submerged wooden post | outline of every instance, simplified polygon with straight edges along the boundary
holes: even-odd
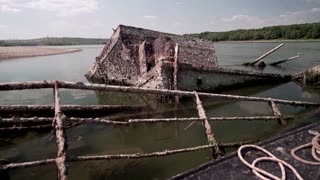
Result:
[[[280,111],[272,99],[269,103],[270,106],[274,115],[274,116],[278,118],[278,124],[282,125],[286,125],[286,123],[283,117],[282,116],[281,112]]]
[[[203,119],[203,124],[205,129],[206,135],[209,145],[213,145],[212,151],[212,155],[214,159],[221,157],[222,154],[220,150],[219,145],[215,138],[214,133],[213,133],[207,117],[201,101],[197,93],[198,92],[194,92],[196,100],[197,108],[200,120],[201,119]]]
[[[173,88],[174,90],[178,90],[178,86],[177,82],[178,80],[177,76],[178,72],[178,60],[179,48],[178,43],[176,43],[175,48],[174,62],[173,65],[174,69],[173,76]],[[176,103],[179,103],[179,96],[177,95],[176,94],[175,99]]]
[[[280,48],[285,44],[283,43],[281,44],[276,47],[272,49],[266,53],[257,58],[256,60],[250,63],[251,62],[243,64],[246,65],[254,65],[260,61],[274,52]]]
[[[55,117],[53,123],[55,130],[56,140],[58,151],[57,149],[57,154],[56,163],[58,170],[58,180],[68,180],[67,176],[68,172],[66,162],[66,155],[67,147],[65,131],[63,126],[63,122],[65,118],[65,116],[62,112],[60,108],[60,103],[59,94],[58,83],[59,82],[55,81],[54,86],[54,99],[55,113]]]

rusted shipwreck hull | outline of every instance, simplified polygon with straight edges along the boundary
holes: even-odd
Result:
[[[115,31],[110,40],[104,48],[100,55],[96,57],[96,61],[94,65],[85,76],[89,81],[108,84],[125,85],[148,88],[173,89],[199,91],[212,91],[223,90],[241,86],[261,83],[290,81],[292,77],[288,75],[272,74],[224,68],[219,67],[217,58],[213,44],[213,42],[177,35],[165,33],[133,27],[120,25]]]

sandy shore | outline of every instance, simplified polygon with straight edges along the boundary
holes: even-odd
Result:
[[[42,47],[25,47],[15,46],[13,47],[0,47],[0,60],[6,59],[17,58],[27,57],[42,56],[53,55],[69,53],[81,51],[81,49],[64,48],[60,48]]]

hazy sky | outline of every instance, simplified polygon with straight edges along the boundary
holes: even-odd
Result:
[[[161,31],[180,34],[187,33],[209,31],[222,31],[243,28],[251,28],[282,24],[287,24],[311,22],[320,22],[320,0],[111,0],[4,0],[0,0],[0,39],[8,39],[35,38],[48,36],[53,37],[63,37],[67,36],[78,37],[88,37],[109,38],[112,33],[112,28],[116,28],[120,24],[132,25]]]

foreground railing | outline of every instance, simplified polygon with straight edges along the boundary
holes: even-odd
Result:
[[[0,91],[53,88],[54,103],[53,107],[32,105],[27,106],[17,105],[4,105],[0,106],[0,111],[4,109],[8,111],[25,110],[32,109],[36,110],[40,108],[53,108],[55,117],[22,117],[0,118],[0,124],[16,123],[19,124],[35,122],[39,123],[43,122],[52,123],[52,125],[27,126],[11,127],[6,127],[0,128],[0,130],[7,130],[34,129],[49,128],[53,126],[55,134],[57,147],[57,158],[34,161],[17,163],[11,163],[1,164],[0,171],[4,171],[15,168],[38,166],[55,163],[58,170],[58,179],[67,179],[68,171],[67,162],[78,161],[101,160],[124,159],[130,159],[156,157],[186,152],[198,151],[210,148],[213,158],[218,158],[222,156],[221,148],[232,147],[236,147],[249,142],[228,143],[224,144],[219,143],[215,137],[214,131],[208,121],[243,120],[276,120],[280,125],[285,125],[287,120],[292,119],[292,116],[283,116],[278,108],[275,104],[281,104],[293,106],[312,107],[320,107],[319,103],[296,101],[291,101],[278,99],[258,97],[252,97],[232,95],[223,94],[203,93],[175,90],[151,89],[132,87],[104,85],[78,82],[56,81],[37,81],[31,82],[0,83]],[[205,133],[208,143],[207,145],[171,150],[166,150],[157,152],[147,153],[121,154],[111,154],[91,156],[82,156],[70,157],[67,153],[67,139],[65,131],[66,127],[63,125],[65,121],[71,121],[75,123],[94,123],[118,126],[127,126],[131,124],[146,123],[192,122],[202,121],[204,127]],[[102,91],[115,92],[119,92],[142,93],[149,94],[193,97],[196,103],[199,117],[179,118],[163,118],[141,119],[131,119],[127,121],[117,121],[101,118],[89,118],[67,117],[63,111],[67,109],[76,110],[95,110],[109,107],[101,105],[89,106],[65,105],[60,104],[59,88],[70,89],[76,89]],[[268,103],[272,110],[274,116],[227,117],[214,117],[208,118],[202,104],[201,97],[217,98],[227,100],[236,100],[249,101],[264,102]]]

